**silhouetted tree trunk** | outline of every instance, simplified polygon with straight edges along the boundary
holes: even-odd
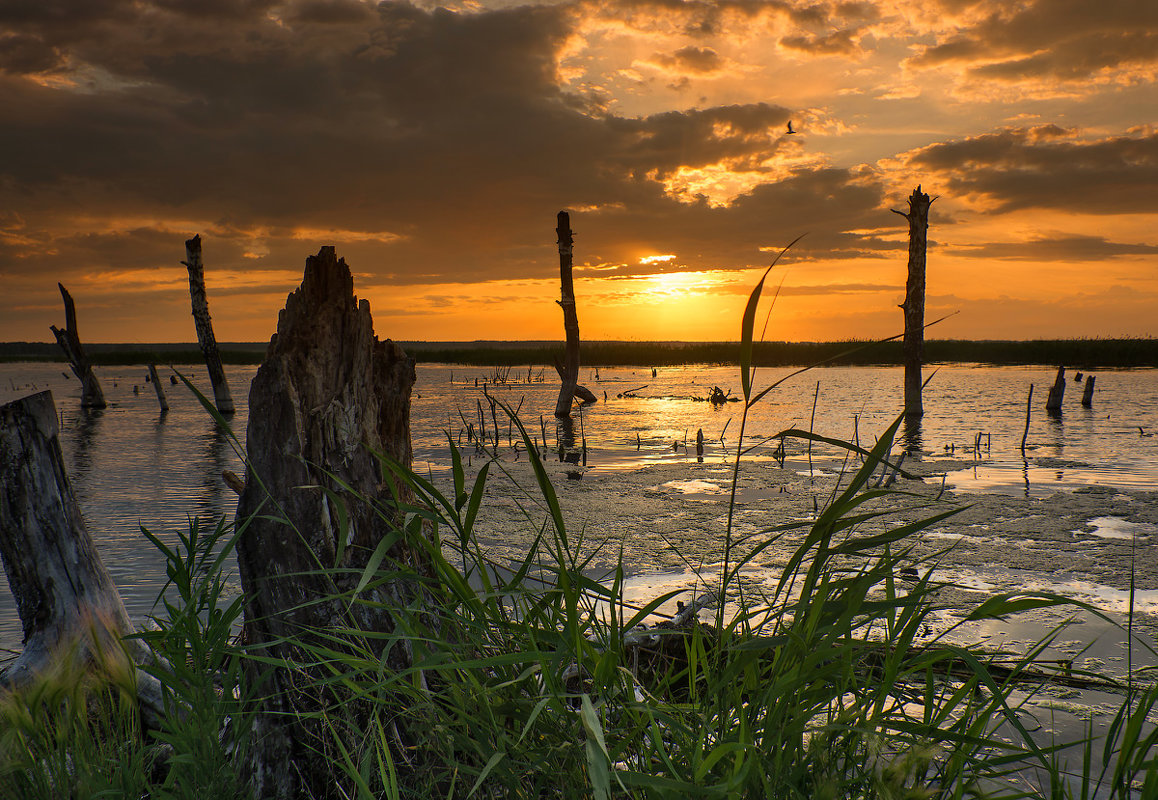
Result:
[[[148,370],[149,378],[155,390],[161,411],[169,411],[169,406],[165,392],[158,378],[155,364],[148,364]]]
[[[557,216],[557,228],[560,265],[561,297],[559,303],[563,311],[566,345],[564,360],[560,374],[562,381],[554,415],[558,418],[569,417],[576,388],[580,364],[580,338],[572,276],[573,240],[568,211],[560,211]]]
[[[1065,366],[1059,366],[1056,375],[1054,384],[1050,389],[1047,398],[1046,407],[1047,411],[1058,415],[1061,411],[1066,384],[1065,371]]]
[[[284,660],[285,666],[273,669],[265,686],[267,697],[256,719],[250,773],[257,798],[338,797],[332,765],[320,751],[327,733],[297,712],[313,712],[328,700],[305,664],[310,662],[287,637],[310,641],[311,631],[350,627],[372,634],[390,634],[395,626],[394,610],[423,606],[425,600],[417,576],[428,573],[425,547],[411,535],[403,535],[389,548],[382,569],[406,571],[410,578],[395,577],[364,593],[369,604],[344,602],[336,597],[353,589],[377,544],[396,531],[397,514],[378,515],[370,503],[390,505],[391,494],[371,448],[408,467],[412,457],[409,416],[415,364],[396,343],[375,338],[368,301],[354,298],[351,271],[329,246],[308,259],[302,284],[288,299],[265,358],[251,385],[247,437],[249,465],[236,516],[249,524],[238,543],[239,572],[248,602],[245,612],[246,636],[259,655]],[[379,657],[388,670],[409,666],[413,656],[407,639],[388,644]],[[326,487],[343,496],[347,514],[340,513],[334,499],[316,487]],[[383,638],[370,638],[365,646],[381,649]],[[341,518],[348,521],[347,541],[342,541]],[[352,488],[361,498],[344,491],[338,481]]]
[[[903,351],[905,366],[904,388],[905,392],[905,415],[911,417],[923,416],[922,391],[922,380],[923,338],[926,280],[927,233],[929,211],[932,200],[918,185],[909,198],[909,213],[892,210],[909,220],[909,241],[908,272],[905,301],[901,306],[904,312],[905,324]]]
[[[235,409],[221,360],[208,308],[202,260],[200,235],[196,235],[185,243],[187,256],[187,261],[180,262],[187,267],[189,276],[192,310],[200,347],[204,356],[215,396],[215,405],[220,413],[233,413]]]
[[[66,326],[64,330],[49,326],[69,361],[71,369],[82,384],[81,407],[94,408],[103,408],[107,405],[100,385],[79,339],[74,300],[62,284],[58,283],[58,287],[62,296],[66,317]]]

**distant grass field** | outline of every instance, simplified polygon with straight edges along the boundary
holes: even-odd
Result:
[[[930,340],[925,343],[925,363],[978,363],[998,365],[1063,365],[1081,369],[1158,367],[1158,339],[1091,339],[1014,341]],[[707,342],[699,343],[594,341],[582,344],[582,363],[588,366],[667,366],[692,363],[736,364],[739,356],[738,342]],[[757,366],[803,366],[829,360],[842,365],[897,365],[903,363],[900,341],[869,345],[867,341],[847,340],[830,342],[767,342],[754,344],[753,361]],[[402,342],[419,363],[448,363],[489,366],[550,365],[555,358],[563,358],[563,343],[542,342]],[[98,366],[150,363],[194,364],[204,360],[196,344],[87,344],[89,356]],[[0,343],[0,362],[65,360],[58,347],[51,343]],[[266,343],[221,343],[219,348],[225,364],[258,364],[264,356]]]

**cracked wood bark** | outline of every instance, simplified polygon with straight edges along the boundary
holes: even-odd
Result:
[[[381,634],[393,633],[398,611],[427,603],[418,576],[429,573],[423,543],[403,534],[388,550],[382,568],[406,572],[363,594],[377,607],[334,599],[353,589],[377,544],[397,531],[398,518],[382,517],[368,503],[341,490],[340,481],[368,500],[389,505],[391,496],[371,448],[408,467],[413,456],[408,422],[415,363],[395,342],[375,338],[368,301],[355,299],[351,272],[331,247],[307,259],[303,283],[289,298],[250,391],[247,442],[249,461],[237,513],[239,522],[249,522],[237,545],[240,576],[247,597],[245,633],[258,654],[286,662],[267,676],[266,697],[256,719],[249,773],[256,798],[330,797],[339,792],[318,736],[330,736],[305,716],[331,699],[313,685],[306,658],[293,639],[309,642],[313,630],[341,627]],[[387,669],[409,666],[413,657],[407,640],[399,640],[378,655]],[[343,495],[348,515],[348,542],[342,547],[339,510],[319,486]]]
[[[905,301],[901,306],[905,319],[905,330],[903,338],[905,415],[909,417],[919,417],[923,415],[922,393],[922,375],[924,313],[925,307],[927,239],[928,219],[932,199],[918,186],[909,197],[909,213],[892,210],[909,221],[909,234],[908,272]]]
[[[0,674],[0,685],[25,686],[49,666],[58,666],[62,658],[74,658],[80,665],[125,655],[138,665],[149,659],[148,650],[137,640],[121,641],[132,629],[123,602],[89,535],[65,469],[59,442],[57,416],[51,393],[46,391],[0,406],[0,554],[22,625],[23,647],[21,655]],[[159,682],[137,670],[137,688],[146,722],[154,727],[163,707]]]
[[[58,283],[58,287],[62,296],[66,317],[66,325],[64,330],[50,326],[59,345],[67,357],[73,372],[82,383],[81,408],[103,408],[107,405],[100,385],[93,371],[92,366],[85,353],[78,334],[75,305],[71,296],[62,284]]]
[[[560,265],[561,299],[559,303],[563,311],[566,345],[563,367],[560,371],[562,381],[554,415],[559,418],[569,417],[576,389],[580,364],[579,344],[580,338],[572,276],[573,240],[568,211],[560,211],[557,216],[557,230]]]
[[[199,234],[185,242],[187,261],[180,262],[188,268],[192,311],[200,347],[204,356],[214,392],[216,408],[222,413],[233,413],[235,408],[221,360],[208,308],[201,251],[201,240]]]

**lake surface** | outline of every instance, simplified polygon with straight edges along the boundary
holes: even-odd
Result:
[[[53,391],[62,426],[61,441],[70,476],[92,534],[134,618],[148,614],[164,582],[164,561],[139,531],[141,526],[169,538],[196,517],[208,523],[233,513],[237,499],[221,480],[222,470],[244,471],[229,433],[221,430],[184,386],[173,386],[161,372],[172,410],[162,415],[142,365],[97,370],[111,407],[90,413],[79,409],[79,385],[60,363],[0,364],[0,403],[48,388]],[[1042,409],[1055,369],[941,366],[924,392],[926,416],[908,441],[945,466],[947,484],[959,491],[1037,498],[1090,486],[1152,491],[1158,483],[1158,416],[1158,370],[1098,371],[1092,410],[1080,407],[1081,387],[1071,382],[1061,417],[1050,418]],[[630,531],[632,513],[665,514],[664,496],[679,495],[682,503],[718,504],[728,474],[720,468],[733,459],[743,411],[740,402],[714,406],[701,400],[714,387],[740,392],[737,369],[695,365],[652,371],[648,368],[583,369],[581,379],[601,401],[584,409],[574,432],[587,443],[587,483],[633,486],[632,477],[658,468],[666,481],[661,492],[638,492],[640,504],[623,509],[628,518],[614,528]],[[788,467],[808,471],[808,451],[804,442],[788,441],[779,453],[776,433],[794,427],[869,445],[902,411],[900,368],[830,367],[796,376],[768,394],[749,417],[744,441],[758,445],[746,458],[758,463],[786,454]],[[419,364],[411,418],[416,471],[444,478],[449,462],[447,433],[464,443],[468,422],[477,429],[480,400],[490,438],[495,426],[482,390],[518,412],[531,436],[556,444],[552,414],[557,388],[552,370],[512,369],[501,384],[492,368]],[[232,431],[244,442],[248,387],[257,367],[232,367],[228,374],[238,410],[231,420]],[[17,648],[21,632],[10,592],[0,592],[0,646]],[[668,558],[646,548],[632,548],[627,552],[629,574],[647,576],[667,568]],[[1117,538],[1129,529],[1113,516],[1093,525],[1095,537]],[[1024,460],[1020,449],[1030,383],[1036,387]],[[501,449],[519,434],[499,410],[497,416]],[[181,368],[205,392],[212,395],[205,368]],[[815,469],[840,453],[816,444],[811,451]],[[758,390],[790,371],[767,369],[757,374]],[[705,439],[704,466],[697,465],[694,441],[701,428]]]

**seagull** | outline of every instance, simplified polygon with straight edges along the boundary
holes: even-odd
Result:
[[[787,134],[790,135],[797,133],[793,128],[792,122],[790,119],[787,124]]]

